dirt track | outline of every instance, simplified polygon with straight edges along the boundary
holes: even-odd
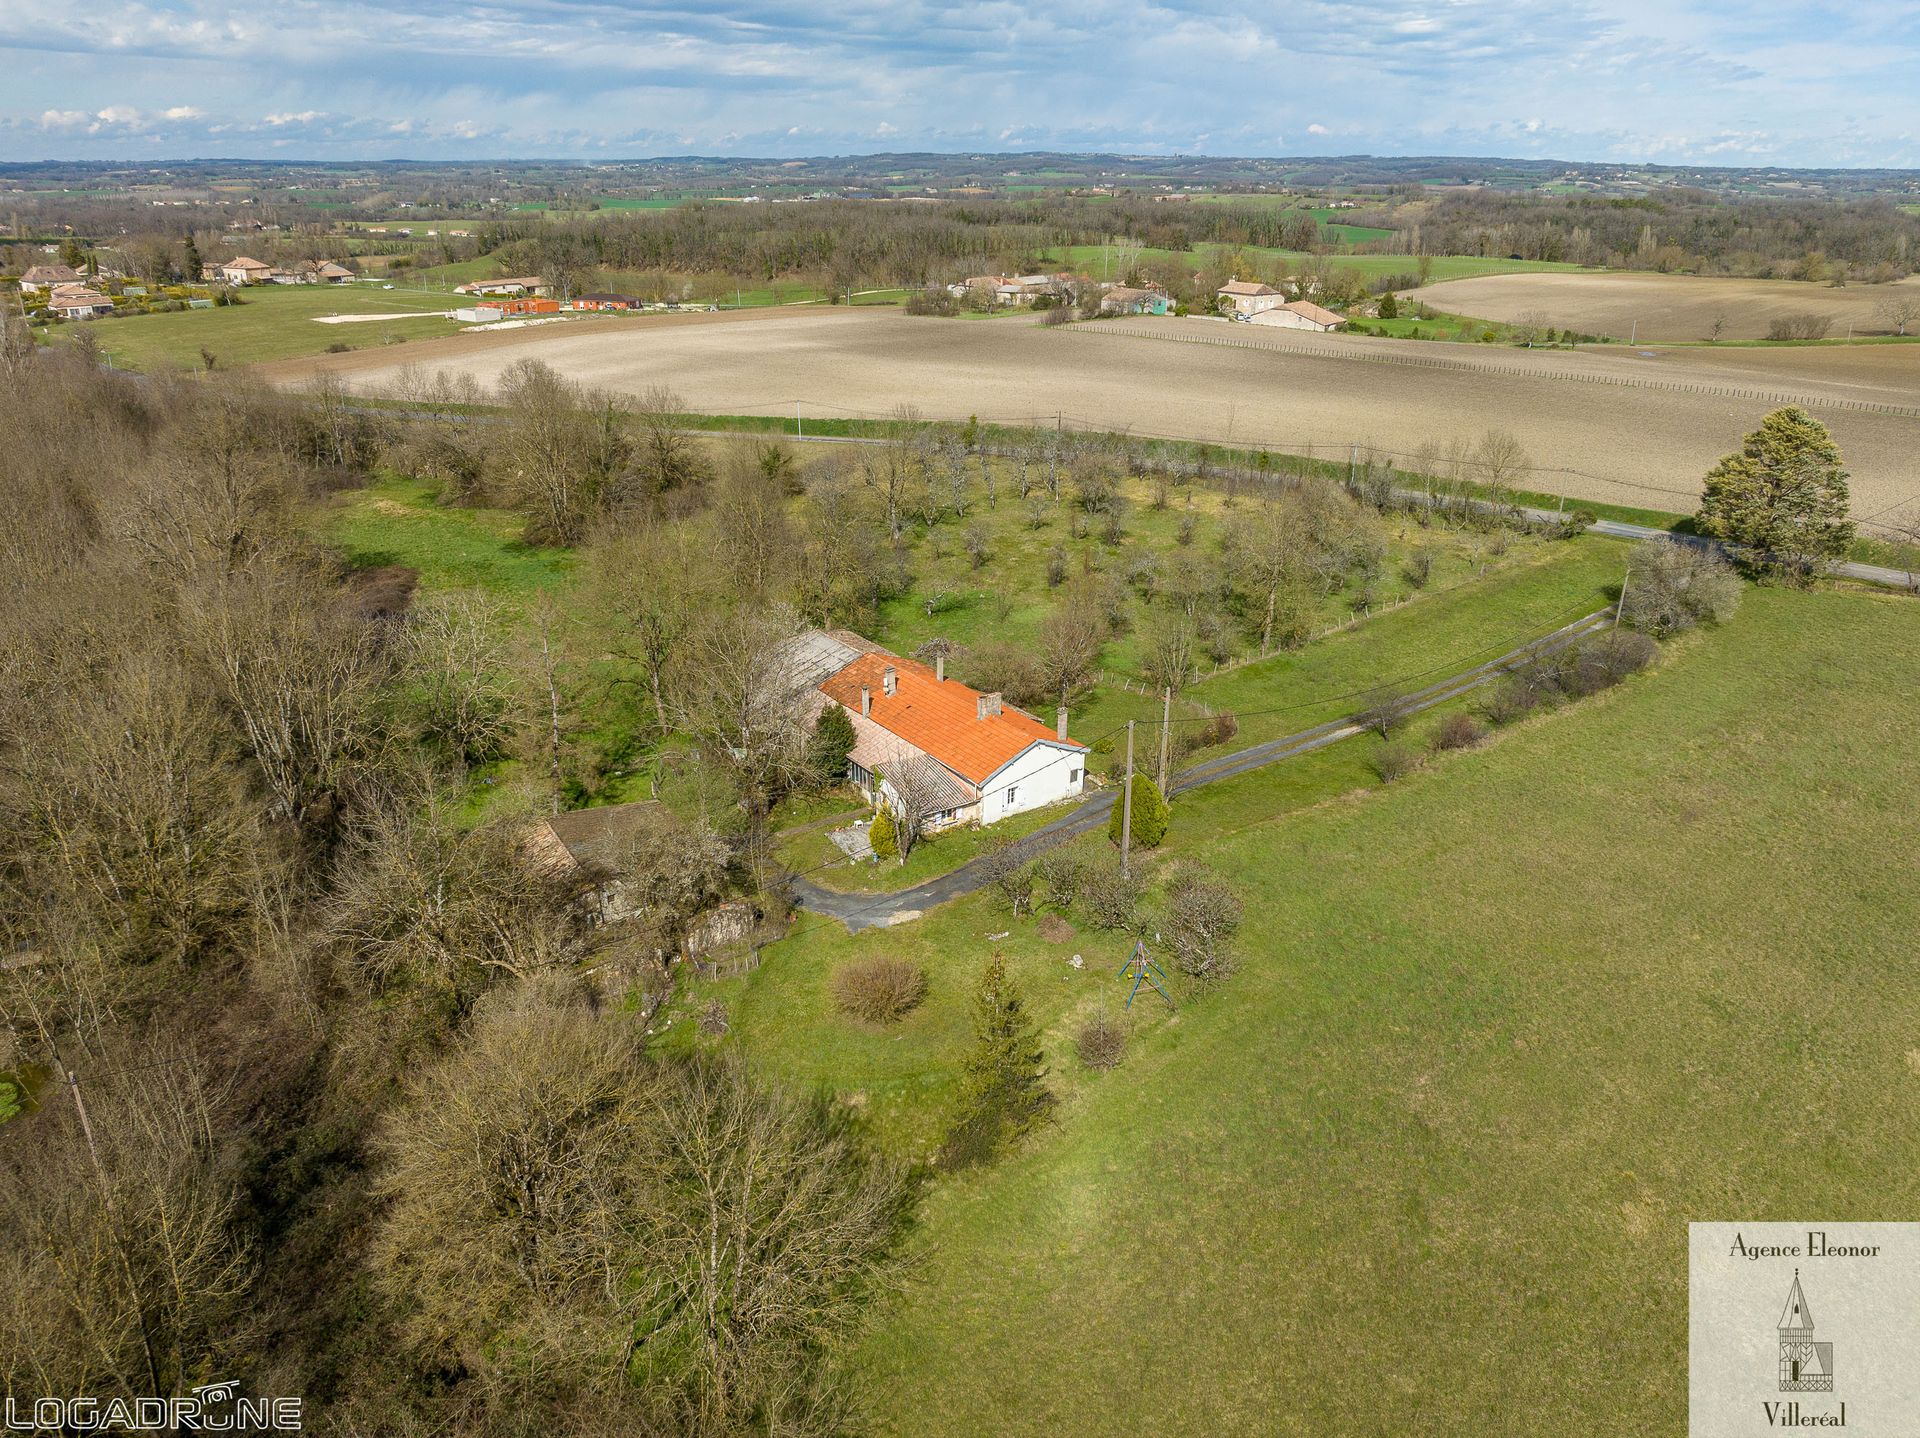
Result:
[[[462,371],[489,385],[518,358],[536,357],[584,383],[630,393],[670,384],[699,412],[802,415],[884,417],[905,402],[929,417],[1052,423],[1057,411],[1068,425],[1266,445],[1289,451],[1342,452],[1354,442],[1408,453],[1425,440],[1475,439],[1490,426],[1511,429],[1541,468],[1532,486],[1582,497],[1674,510],[1692,507],[1703,472],[1771,407],[1805,401],[1833,430],[1853,470],[1856,513],[1873,513],[1920,494],[1914,459],[1920,428],[1920,348],[1534,352],[1275,332],[1205,320],[1105,322],[1045,330],[1022,319],[951,321],[908,317],[897,311],[808,309],[570,324],[509,335],[474,335],[262,367],[278,383],[329,371],[364,393],[391,390],[408,369]]]
[[[1809,282],[1613,272],[1508,274],[1441,282],[1416,291],[1416,297],[1443,311],[1511,323],[1534,311],[1556,327],[1644,342],[1763,339],[1774,320],[1807,313],[1830,318],[1832,338],[1845,337],[1850,323],[1862,335],[1892,332],[1874,312],[1893,297],[1920,298],[1920,276],[1891,285],[1834,287]],[[1717,337],[1712,330],[1717,319],[1723,327]]]

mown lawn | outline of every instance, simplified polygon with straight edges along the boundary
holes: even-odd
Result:
[[[1894,597],[1755,591],[1728,627],[1679,642],[1656,671],[1381,790],[1191,840],[1190,852],[1234,881],[1248,902],[1241,973],[1170,1018],[1147,1012],[1118,1071],[1090,1078],[1070,1055],[1063,1016],[1118,996],[1115,943],[1078,972],[1024,920],[1004,943],[1040,1019],[1063,1103],[1057,1123],[991,1171],[937,1182],[916,1241],[924,1266],[856,1356],[880,1433],[1672,1433],[1685,1425],[1686,1225],[1690,1219],[1904,1218],[1920,1203],[1920,974],[1910,962],[1920,901],[1906,860],[1920,840],[1920,752],[1906,743],[1920,670],[1920,606]],[[913,1109],[939,1099],[965,1035],[964,992],[1005,918],[979,899],[859,940],[805,934],[736,993],[734,1039],[770,1071],[843,1089],[891,1135],[914,1134]],[[933,980],[927,1004],[895,1033],[860,1034],[826,1010],[822,975],[840,955],[865,947],[921,957]]]
[[[458,300],[450,292],[409,290],[396,286],[391,292],[367,283],[336,286],[258,286],[246,288],[242,305],[95,321],[91,333],[116,366],[145,371],[202,368],[202,348],[213,354],[220,368],[322,353],[335,342],[361,348],[458,332],[458,322],[421,313],[450,310]],[[372,314],[390,317],[390,323],[322,324],[314,317],[335,314]],[[72,325],[55,333],[55,344],[70,338]]]

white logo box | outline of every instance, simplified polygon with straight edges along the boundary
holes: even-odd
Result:
[[[1690,1227],[1689,1300],[1689,1438],[1755,1438],[1771,1434],[1846,1434],[1856,1438],[1920,1438],[1920,1223],[1810,1222],[1694,1223]]]

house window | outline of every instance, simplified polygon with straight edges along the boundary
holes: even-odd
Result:
[[[1010,787],[1006,790],[1005,797],[1005,806],[1010,808],[1014,805],[1017,794],[1017,787]]]
[[[1076,784],[1081,781],[1082,773],[1080,769],[1076,768],[1070,771],[1069,784]]]

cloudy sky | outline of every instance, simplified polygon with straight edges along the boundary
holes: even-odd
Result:
[[[614,157],[671,154],[813,155],[891,150],[1057,149],[1228,154],[1471,154],[1732,164],[1920,166],[1920,2],[1797,4],[1784,0],[1300,0],[1285,5],[1183,0],[1059,0],[1043,6],[999,0],[717,0],[701,5],[535,0],[505,8],[440,0],[149,0],[0,0],[0,159],[234,156],[300,158]]]

